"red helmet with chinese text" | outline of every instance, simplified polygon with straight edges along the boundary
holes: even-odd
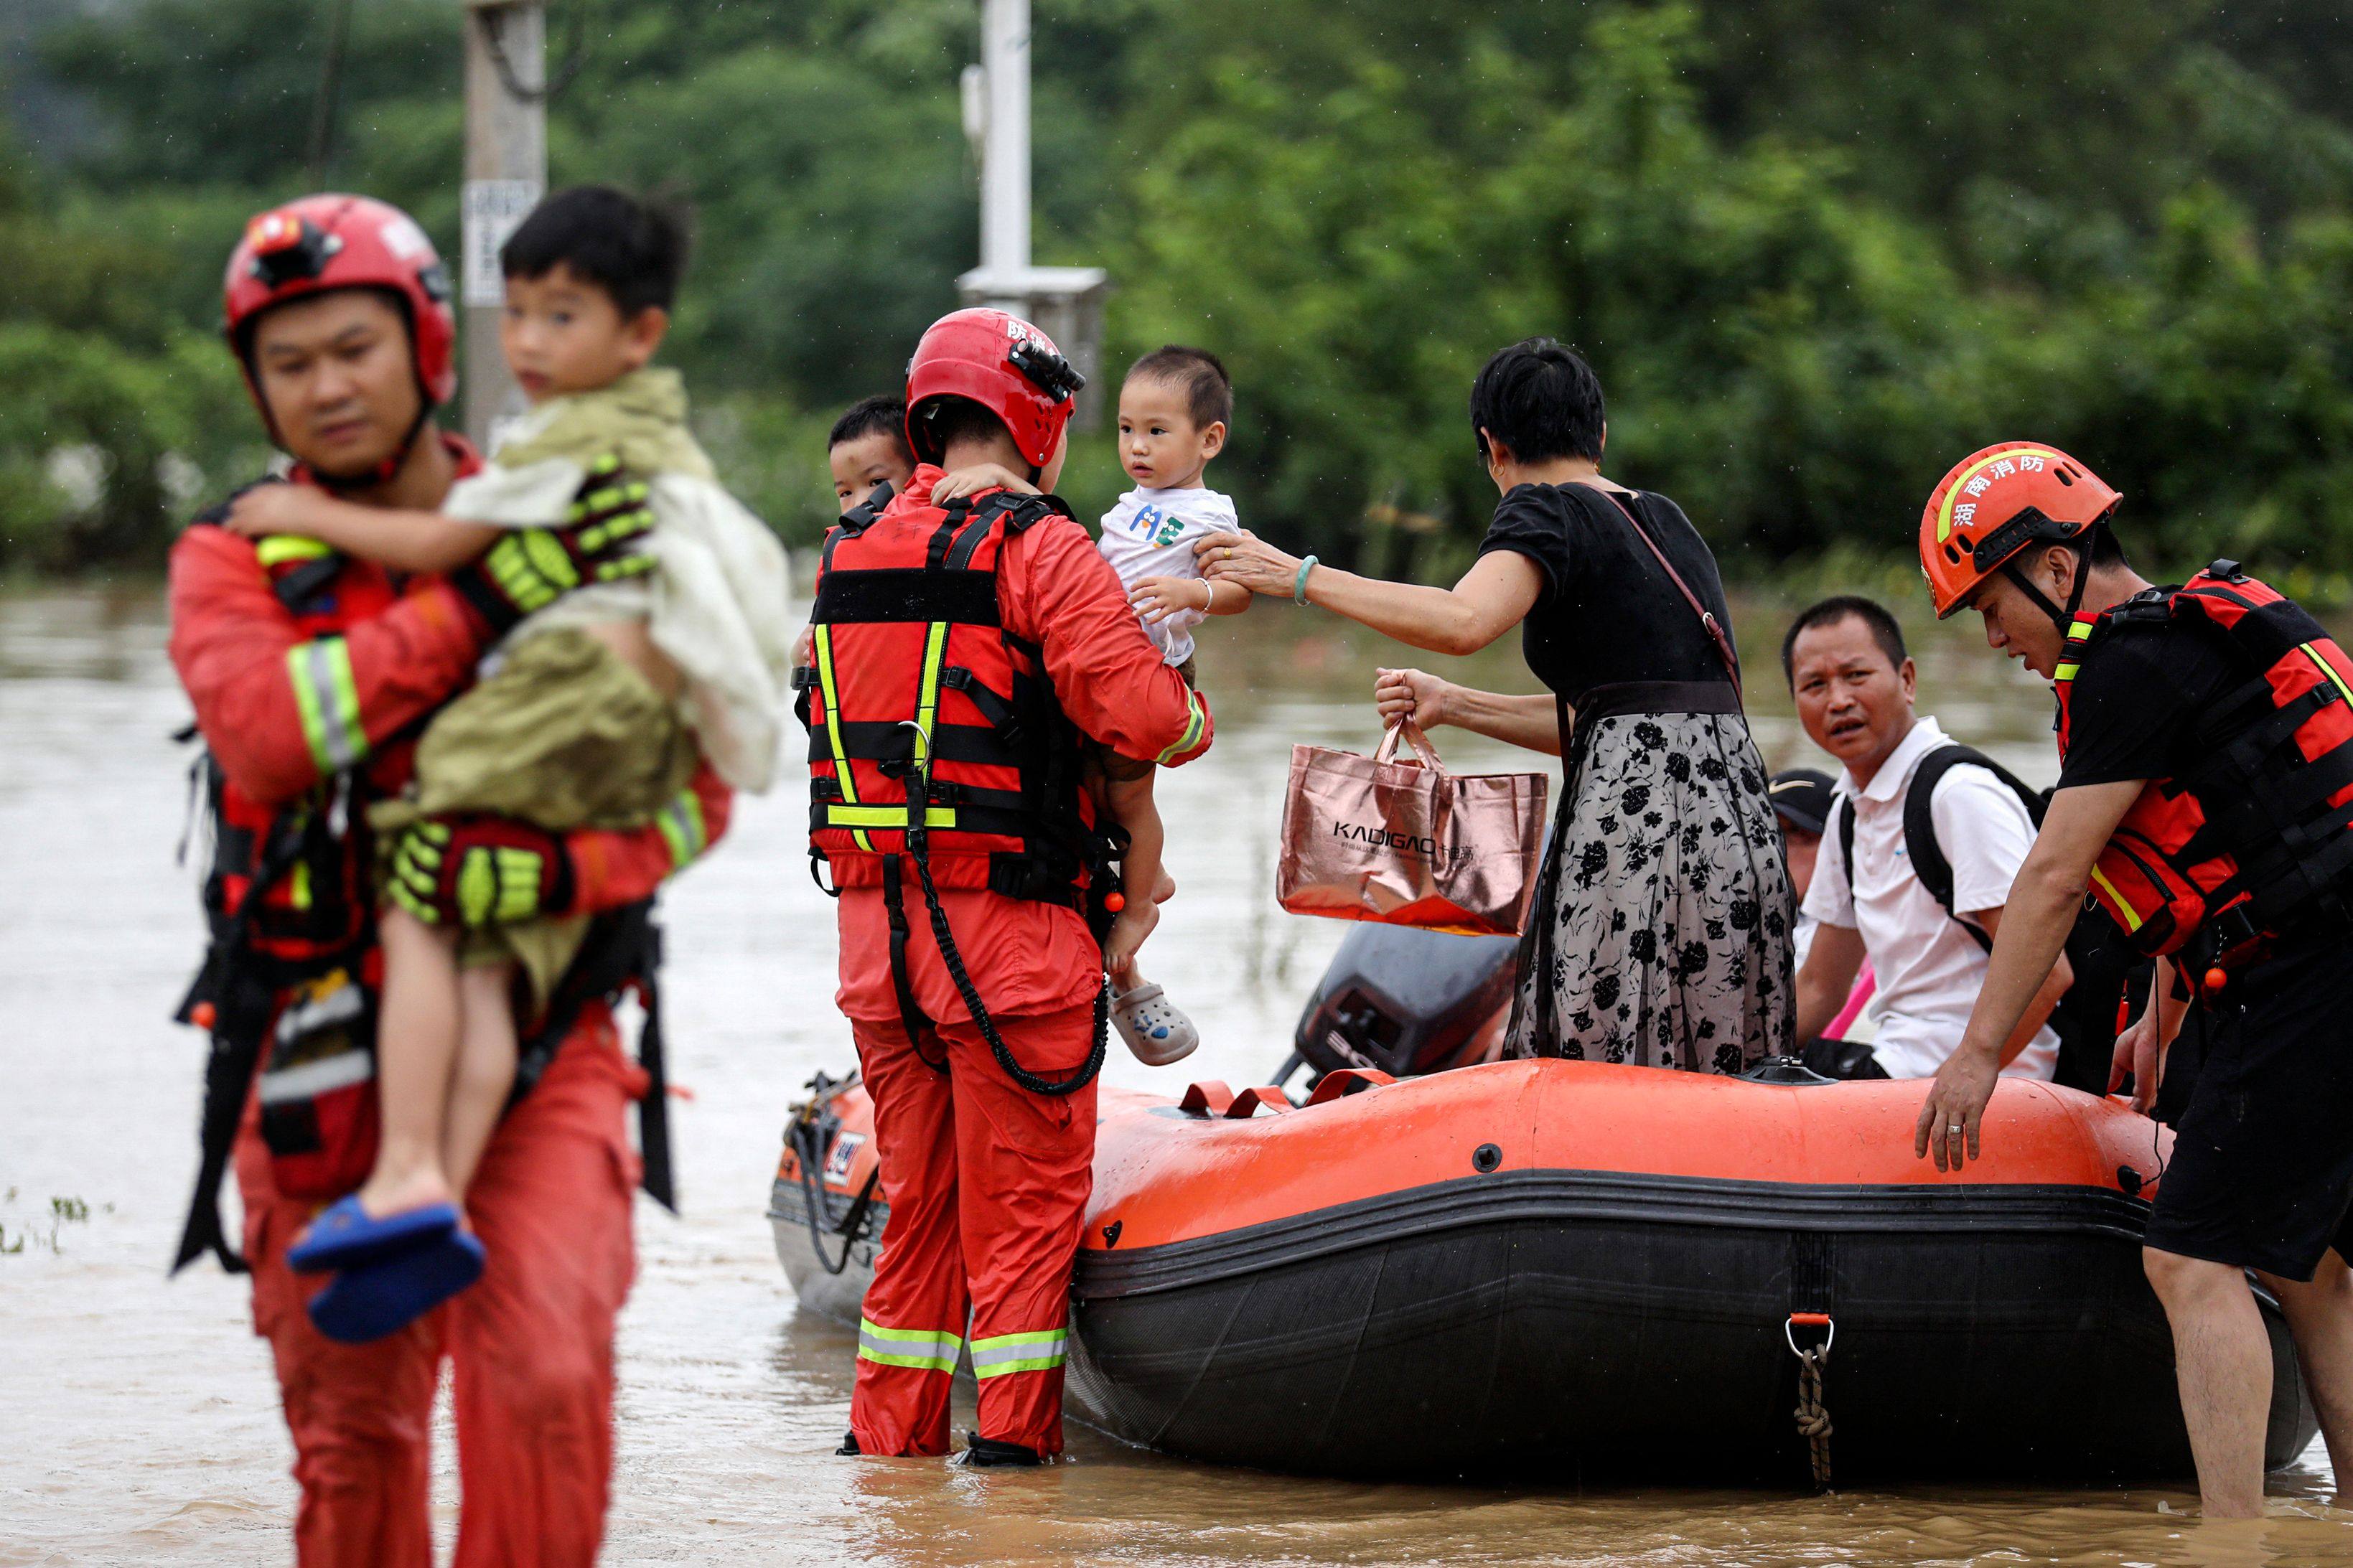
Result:
[[[1952,616],[1987,578],[2006,568],[2015,556],[2037,543],[2086,543],[2116,508],[2121,495],[2078,461],[2051,445],[2009,441],[1984,448],[1956,465],[1936,487],[1924,510],[1919,531],[1919,555],[1938,618]],[[2026,591],[2065,626],[2066,616],[2029,584]],[[2078,569],[2076,596],[2089,564],[2088,548]]]
[[[394,296],[407,319],[414,369],[428,406],[448,403],[458,388],[454,355],[457,329],[448,275],[423,228],[400,209],[366,196],[329,194],[302,197],[254,216],[229,258],[224,283],[224,329],[267,422],[269,415],[250,365],[251,332],[256,320],[269,309],[296,299],[347,289],[373,289]]]
[[[921,461],[938,462],[944,447],[929,428],[929,405],[944,396],[962,397],[981,405],[1002,420],[1025,460],[1034,468],[1043,468],[1051,459],[1071,416],[1074,396],[1085,382],[1044,333],[1029,322],[997,309],[972,308],[953,312],[934,323],[922,337],[908,366],[906,430],[911,448]]]

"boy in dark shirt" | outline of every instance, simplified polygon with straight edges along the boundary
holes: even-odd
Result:
[[[2158,967],[2150,1005],[2118,1040],[2114,1079],[2132,1073],[2137,1107],[2153,1102],[2160,1055],[2195,1001],[2203,1057],[2145,1234],[2144,1266],[2173,1326],[2181,1402],[2209,1517],[2259,1515],[2273,1366],[2267,1334],[2245,1276],[2253,1269],[2281,1301],[2334,1464],[2353,1468],[2353,921],[2347,914],[2353,860],[2353,662],[2301,608],[2221,561],[2178,589],[2157,589],[2132,571],[2106,527],[2119,496],[2081,464],[2052,447],[2011,442],[1977,453],[1947,473],[1923,514],[1920,553],[1939,616],[1976,609],[1992,647],[2052,679],[2060,705],[2061,782],[2006,907],[1977,1008],[1919,1116],[1915,1151],[1955,1170],[1980,1152],[1981,1120],[1995,1083],[1995,1055],[2066,938],[2087,889]]]

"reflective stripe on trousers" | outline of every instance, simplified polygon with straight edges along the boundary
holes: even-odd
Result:
[[[883,1365],[954,1373],[963,1342],[961,1334],[945,1331],[886,1328],[860,1317],[858,1359]]]
[[[972,1359],[976,1377],[983,1380],[1013,1373],[1050,1369],[1064,1364],[1068,1331],[1057,1330],[1007,1334],[976,1339],[972,1342]]]

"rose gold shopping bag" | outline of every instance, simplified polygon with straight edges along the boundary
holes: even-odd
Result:
[[[1457,774],[1447,771],[1419,729],[1403,719],[1388,730],[1374,757],[1303,744],[1293,748],[1282,834],[1278,872],[1278,902],[1293,912],[1394,924],[1465,934],[1522,934],[1537,879],[1548,780],[1544,773]],[[1427,763],[1394,760],[1402,737]]]

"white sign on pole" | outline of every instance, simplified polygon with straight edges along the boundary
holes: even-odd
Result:
[[[462,195],[463,302],[468,306],[500,306],[504,300],[503,274],[498,258],[501,246],[539,202],[544,191],[540,181],[493,179],[465,181]]]

